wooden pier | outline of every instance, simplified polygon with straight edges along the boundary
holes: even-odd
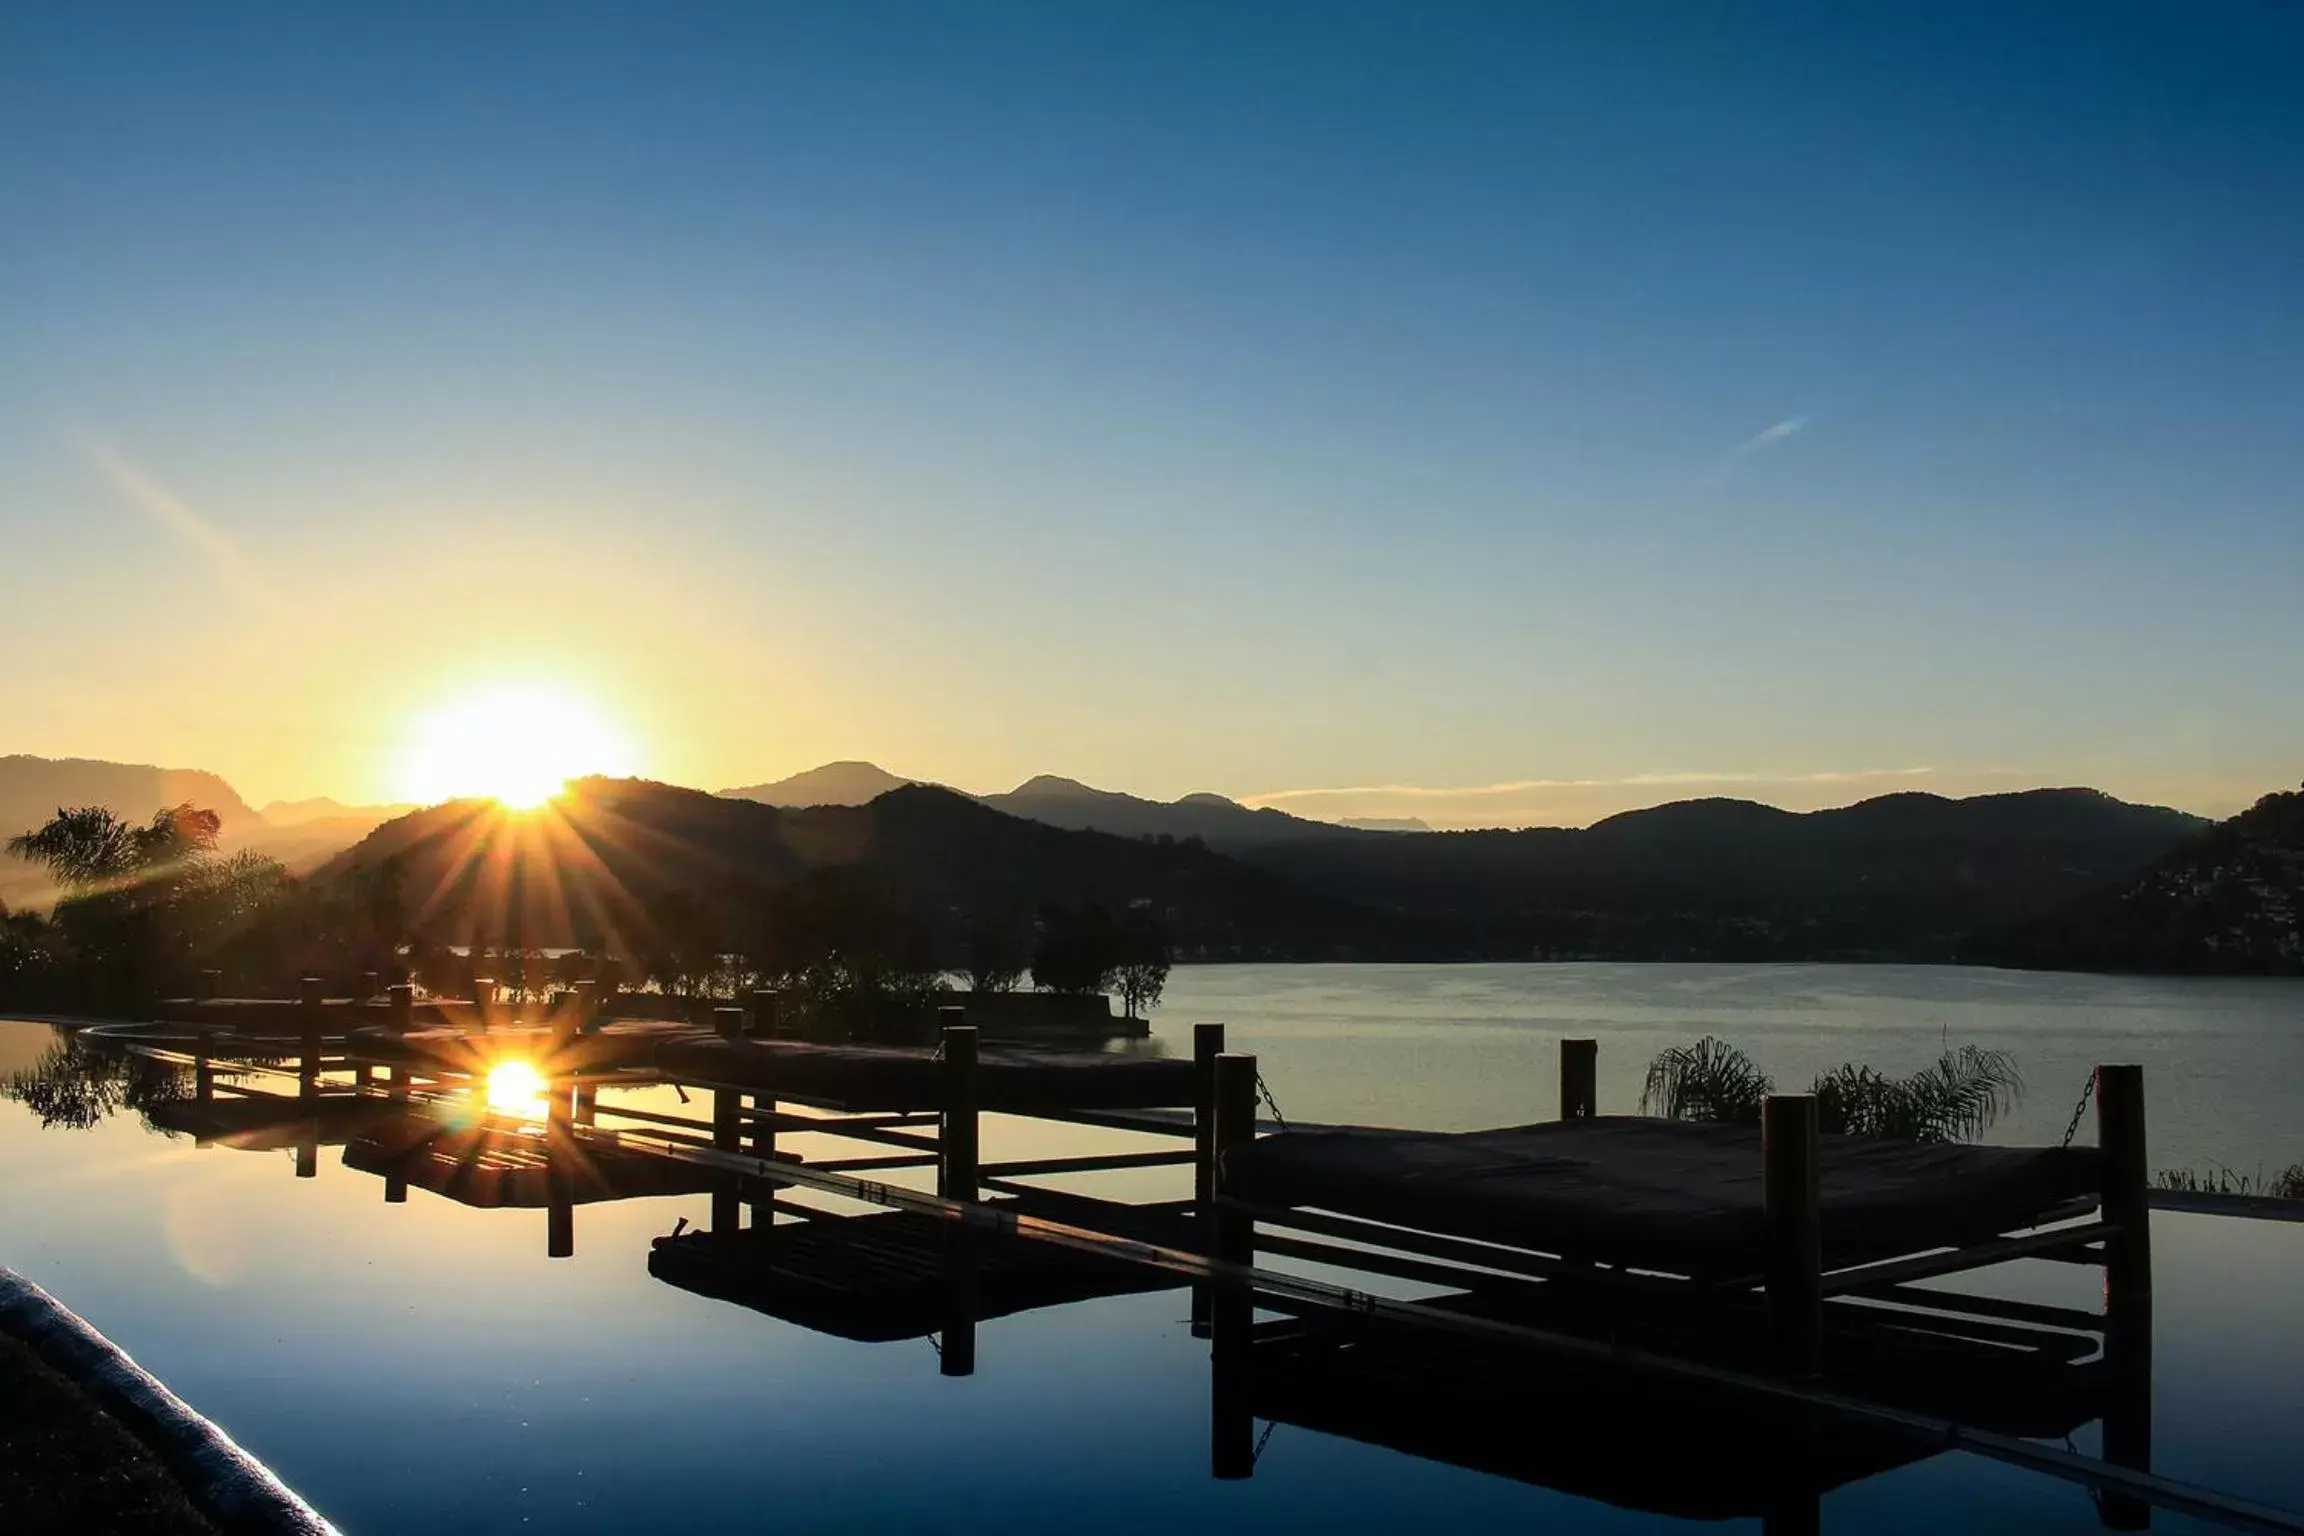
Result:
[[[499,1204],[544,1204],[550,1254],[573,1252],[575,1205],[643,1193],[709,1191],[710,1226],[659,1240],[648,1262],[666,1283],[851,1339],[943,1336],[946,1373],[973,1369],[975,1322],[1041,1306],[1188,1283],[1211,1357],[1211,1469],[1221,1478],[1253,1471],[1253,1422],[1288,1422],[1608,1498],[1604,1448],[1637,1436],[1642,1416],[1735,1446],[1773,1470],[1713,1485],[1720,1510],[1760,1514],[1774,1531],[1810,1528],[1817,1495],[1852,1478],[1955,1447],[2092,1487],[2111,1526],[2136,1529],[2161,1507],[2247,1530],[2301,1532],[2304,1520],[2150,1472],[2151,1280],[2141,1075],[2131,1066],[2098,1069],[2095,1189],[2031,1222],[1913,1251],[1848,1255],[1836,1235],[1812,1101],[1775,1096],[1757,1150],[1759,1260],[1748,1274],[1676,1274],[1583,1252],[1255,1198],[1247,1177],[1262,1139],[1256,1058],[1224,1054],[1222,1026],[1196,1028],[1194,1060],[1105,1067],[1003,1059],[950,1019],[937,1052],[811,1047],[751,1037],[746,1012],[727,1010],[706,1028],[578,1023],[427,1034],[413,1023],[373,1050],[365,1028],[332,1045],[306,998],[298,1052],[219,1064],[216,1031],[201,1031],[196,1109],[262,1094],[312,1127],[338,1115],[361,1166],[399,1189],[431,1187],[413,1150],[469,1146],[503,1164]],[[2102,1311],[2056,1308],[1923,1285],[2018,1258],[2096,1265],[2107,1277]],[[986,1112],[1162,1136],[1183,1147],[985,1162],[978,1125]],[[555,1065],[545,1125],[510,1129],[485,1118],[484,1079],[493,1049],[517,1041]],[[1571,1379],[1579,1408],[1531,1448],[1526,1425],[1452,1421],[1465,1404],[1510,1395],[1532,1361],[1553,1389]],[[1045,1179],[1174,1166],[1179,1198],[1131,1205],[1047,1185]],[[1559,1063],[1565,1118],[1601,1129],[1593,1042],[1567,1041]],[[315,1110],[338,1099],[450,1130],[363,1135],[354,1109]],[[620,1087],[669,1083],[702,1101],[681,1113],[620,1102]],[[1302,1263],[1442,1294],[1415,1301],[1301,1273]],[[2103,1457],[2040,1443],[2092,1417],[2106,1423]],[[799,1134],[862,1145],[802,1160],[784,1139]],[[553,1057],[554,1041],[614,1042]],[[838,1215],[810,1196],[878,1209]],[[294,1081],[293,1095],[232,1077]],[[634,1173],[583,1182],[586,1165]]]

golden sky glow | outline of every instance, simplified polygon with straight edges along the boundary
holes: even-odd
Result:
[[[462,797],[490,797],[512,808],[532,808],[557,795],[569,779],[589,774],[628,775],[638,772],[639,752],[627,734],[609,722],[589,698],[550,684],[499,684],[457,698],[416,722],[399,777],[399,794],[424,804]]]

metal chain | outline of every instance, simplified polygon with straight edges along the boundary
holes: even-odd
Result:
[[[2059,1146],[2069,1148],[2092,1099],[2096,1086],[2096,1074],[2090,1071]]]
[[[1256,1078],[1257,1090],[1274,1121],[1284,1133],[1289,1129],[1288,1122],[1282,1113],[1270,1088],[1259,1071]]]
[[[1278,1420],[1266,1420],[1265,1426],[1254,1447],[1251,1460],[1252,1466],[1259,1462],[1272,1435],[1277,1426]]]

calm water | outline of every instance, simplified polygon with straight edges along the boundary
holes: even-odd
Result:
[[[1210,1478],[1208,1346],[1190,1337],[1182,1291],[1097,1301],[984,1323],[973,1377],[944,1378],[928,1341],[852,1344],[669,1287],[646,1273],[650,1238],[708,1218],[704,1196],[583,1206],[574,1259],[546,1260],[542,1211],[476,1211],[418,1191],[399,1207],[326,1148],[316,1179],[295,1179],[289,1153],[197,1149],[118,1114],[87,1130],[43,1129],[21,1104],[0,1103],[0,1259],[49,1286],[241,1439],[350,1531],[852,1531],[902,1529],[1384,1531],[1408,1527],[1679,1532],[1694,1527],[1282,1425],[1246,1483]],[[2016,1049],[2037,1088],[2015,1132],[2058,1135],[2088,1061],[2117,1056],[2146,1063],[2159,1160],[2304,1160],[2285,1110],[2304,1059],[2304,987],[2161,983],[1917,970],[1575,967],[1227,968],[1178,971],[1155,1037],[1180,1041],[1193,1018],[1225,1018],[1294,1116],[1465,1126],[1549,1115],[1556,1035],[1601,1037],[1603,1109],[1629,1108],[1652,1049],[1712,1030],[1739,1042],[1786,1081],[1852,1054],[1886,1068],[1920,1063],[1945,1036]],[[2304,1508],[2304,1319],[2296,1305],[2304,1226],[2159,1216],[2155,1469]],[[1967,1457],[1947,1455],[1827,1495],[1827,1530],[2095,1531],[2095,1513],[2080,1490]],[[2019,1263],[1992,1277],[2005,1292],[2085,1305],[2095,1272]],[[996,1121],[986,1127],[988,1156],[1034,1148],[1113,1149],[1126,1140]],[[0,1025],[0,1068],[34,1058],[52,1036],[41,1026]],[[1106,1188],[1177,1194],[1164,1171],[1115,1176]],[[1541,1369],[1528,1377],[1532,1427],[1544,1404]],[[2164,1515],[2158,1530],[2205,1529]]]
[[[1557,1114],[1557,1038],[1578,1034],[1599,1039],[1601,1111],[1636,1112],[1645,1066],[1658,1050],[1713,1034],[1739,1046],[1789,1089],[1851,1058],[1894,1073],[1924,1067],[1947,1045],[1974,1044],[2012,1051],[2028,1085],[2023,1102],[1991,1140],[2057,1141],[2096,1062],[2143,1063],[2155,1166],[2222,1164],[2251,1175],[2304,1161],[2304,980],[2129,978],[1940,967],[1578,964],[1447,966],[1258,966],[1181,968],[1173,974],[1154,1030],[1188,1053],[1188,1020],[1224,1019],[1232,1048],[1257,1052],[1285,1113],[1306,1119],[1464,1129],[1545,1119]]]

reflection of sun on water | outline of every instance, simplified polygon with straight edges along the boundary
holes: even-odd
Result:
[[[532,1064],[521,1060],[506,1060],[498,1063],[489,1071],[486,1082],[487,1103],[492,1111],[532,1118],[544,1118],[547,1112],[545,1078]]]
[[[459,797],[488,797],[516,809],[535,808],[559,793],[569,779],[587,774],[628,775],[638,770],[637,755],[628,739],[606,722],[591,702],[576,694],[543,685],[509,685],[470,695],[422,721],[401,770],[401,793],[426,804]]]

